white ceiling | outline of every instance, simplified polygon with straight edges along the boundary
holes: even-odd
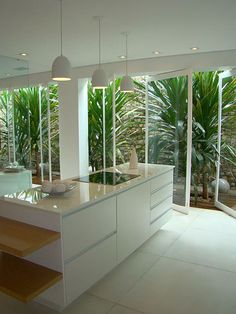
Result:
[[[129,31],[129,59],[135,59],[155,57],[152,52],[158,49],[161,53],[157,58],[163,56],[185,54],[191,53],[190,47],[197,46],[200,50],[194,53],[236,49],[235,31],[236,27],[236,0],[107,0],[63,0],[63,35],[64,47],[63,52],[69,59],[74,67],[94,64],[98,63],[98,28],[93,16],[103,16],[102,23],[102,63],[119,61],[118,56],[124,54],[124,37],[120,32]],[[54,58],[60,53],[59,30],[59,0],[0,0],[0,55],[19,58],[19,53],[25,51],[29,53],[28,59],[31,73],[50,70]]]

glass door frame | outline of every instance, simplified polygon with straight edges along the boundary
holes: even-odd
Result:
[[[219,201],[219,195],[218,191],[219,187],[220,171],[220,165],[221,145],[221,139],[222,123],[221,125],[222,117],[222,95],[223,79],[229,77],[236,76],[236,69],[231,69],[233,70],[225,71],[219,74],[219,86],[218,91],[219,95],[218,116],[218,139],[217,144],[218,156],[217,160],[216,177],[215,198],[215,206],[221,210],[232,216],[236,218],[236,211],[224,204]]]
[[[43,148],[43,142],[42,121],[42,111],[41,113],[42,105],[42,95],[43,89],[46,89],[47,112],[47,121],[48,129],[47,133],[48,141],[48,178],[47,178],[51,183],[52,179],[52,162],[51,147],[52,149],[51,140],[51,119],[50,98],[50,85],[55,84],[55,82],[50,82],[47,84],[40,84],[38,85],[39,91],[39,118],[40,138],[40,149],[41,177],[41,181],[45,180],[44,166],[44,162],[43,153],[44,153]]]
[[[188,80],[188,106],[187,129],[187,146],[186,169],[186,177],[185,198],[185,205],[181,206],[173,203],[173,209],[181,212],[187,214],[189,213],[190,203],[191,179],[191,171],[192,149],[192,73],[193,73],[192,69],[182,69],[176,71],[168,72],[155,75],[148,78],[146,84],[148,87],[148,82],[174,78],[180,76],[187,76]],[[146,150],[145,153],[145,162],[148,163],[148,116],[146,113],[145,143]],[[148,111],[148,89],[146,86],[146,112]]]

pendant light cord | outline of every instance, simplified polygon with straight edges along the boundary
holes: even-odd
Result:
[[[126,77],[128,74],[128,38],[127,40],[128,35],[126,31],[125,35],[126,37]]]
[[[61,57],[62,55],[62,47],[63,43],[62,32],[62,22],[63,24],[62,17],[62,0],[60,0],[60,30],[61,44]]]
[[[101,19],[99,16],[98,20],[99,24],[99,70],[101,66]]]

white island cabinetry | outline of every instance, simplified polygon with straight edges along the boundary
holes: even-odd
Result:
[[[123,260],[142,244],[148,237],[149,231],[149,224],[150,202],[150,184],[151,183],[147,182],[122,193],[117,196],[117,248],[118,262],[121,262]]]
[[[150,200],[150,235],[152,235],[159,230],[161,226],[167,222],[171,218],[171,213],[173,197],[173,171],[168,171],[155,178],[150,181],[151,186],[150,189],[151,193]]]
[[[22,193],[0,198],[0,216],[17,221],[19,221],[57,231],[62,236],[57,241],[39,250],[27,258],[36,264],[43,265],[61,273],[63,279],[58,283],[40,294],[35,300],[57,310],[62,310],[133,252],[158,230],[170,218],[171,214],[173,187],[173,166],[140,164],[137,170],[130,170],[127,165],[121,165],[116,167],[120,172],[139,175],[134,179],[114,186],[100,184],[79,182],[77,188],[60,196],[46,196],[31,203],[29,195],[36,193],[34,189],[26,190],[27,199],[22,200]],[[112,167],[106,171],[113,171]]]
[[[62,221],[63,231],[64,262],[65,264],[65,283],[67,299],[67,303],[70,303],[113,268],[116,264],[116,197],[112,197],[92,206],[87,207],[80,211],[64,217]]]

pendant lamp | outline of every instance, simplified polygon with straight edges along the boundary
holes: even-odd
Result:
[[[71,80],[71,67],[70,62],[62,53],[62,43],[63,45],[62,36],[62,0],[60,0],[60,37],[61,51],[61,55],[57,57],[56,58],[53,63],[52,66],[52,79],[55,81],[67,81]]]
[[[92,77],[92,87],[95,89],[103,89],[107,87],[108,85],[108,81],[107,76],[105,72],[101,67],[101,17],[96,17],[94,18],[98,20],[99,28],[99,68],[94,71]]]
[[[124,35],[125,35],[126,41],[126,71],[126,75],[122,77],[120,85],[120,91],[125,92],[134,92],[134,86],[132,78],[129,76],[128,75],[128,43],[128,33],[126,32],[121,34]]]

